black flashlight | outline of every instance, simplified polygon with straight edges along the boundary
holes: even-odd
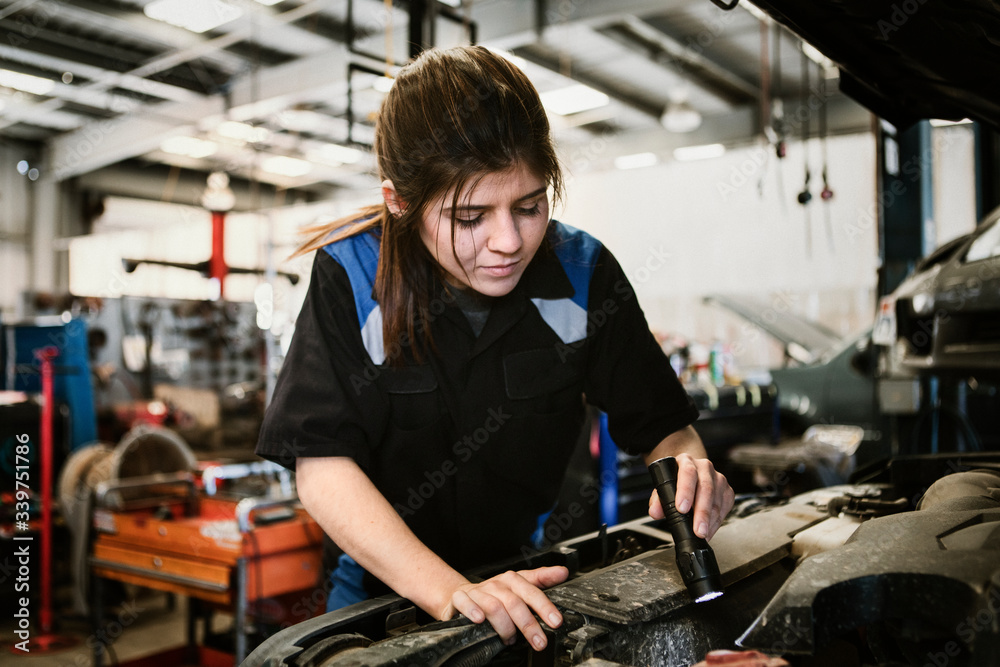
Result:
[[[675,508],[676,483],[678,469],[675,457],[665,457],[652,462],[648,467],[664,512],[667,526],[673,538],[677,565],[683,580],[695,601],[702,602],[713,599],[723,594],[720,572],[714,552],[705,539],[697,536],[693,529],[693,510],[684,515]]]

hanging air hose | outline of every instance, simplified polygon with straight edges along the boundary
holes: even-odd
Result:
[[[805,207],[805,235],[806,255],[811,256],[812,247],[811,216],[808,206],[812,199],[810,188],[811,173],[809,165],[810,159],[809,140],[811,120],[811,116],[808,112],[809,70],[809,60],[804,49],[801,49],[801,71],[802,75],[801,88],[801,108],[807,111],[802,127],[802,136],[804,168],[804,189],[797,194],[797,202]]]

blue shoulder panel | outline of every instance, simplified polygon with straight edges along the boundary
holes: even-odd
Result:
[[[379,241],[373,232],[364,232],[331,243],[321,248],[344,268],[350,281],[365,347],[375,364],[382,364],[385,358],[382,335],[382,318],[379,306],[373,297],[373,291],[379,256]]]
[[[588,304],[589,286],[602,245],[597,239],[583,231],[556,221],[552,231],[553,248],[574,288],[573,302],[586,310]]]
[[[585,232],[559,222],[554,222],[551,232],[551,238],[553,249],[574,290],[573,296],[569,298],[551,300],[535,298],[532,301],[545,321],[557,334],[564,343],[576,342],[586,337],[587,312],[590,283],[601,248],[600,242]]]

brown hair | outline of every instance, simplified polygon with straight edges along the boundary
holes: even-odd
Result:
[[[400,71],[382,105],[376,122],[374,146],[380,181],[390,179],[406,208],[396,217],[383,204],[364,208],[354,215],[306,230],[313,235],[295,252],[300,255],[337,240],[374,229],[380,231],[380,253],[374,292],[382,311],[385,350],[400,349],[390,341],[415,340],[417,323],[427,321],[434,275],[442,271],[423,244],[418,231],[427,205],[453,188],[452,241],[454,249],[455,210],[462,191],[488,173],[505,171],[522,164],[550,186],[557,201],[562,193],[561,171],[550,137],[547,117],[534,86],[521,70],[501,56],[479,46],[427,50]],[[427,326],[423,326],[422,348],[433,345]],[[421,345],[413,349],[419,360]],[[390,363],[402,363],[402,359],[389,358]]]

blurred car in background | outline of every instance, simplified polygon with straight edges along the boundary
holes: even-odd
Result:
[[[921,261],[906,280],[891,294],[882,298],[873,334],[875,344],[889,348],[890,372],[907,371],[943,375],[1000,379],[1000,223],[1000,208],[996,208],[984,219],[974,232],[945,244]]]
[[[847,337],[840,336],[821,324],[753,298],[740,296],[709,295],[703,298],[705,303],[717,305],[744,319],[752,329],[761,331],[778,341],[784,348],[785,365],[767,371],[778,392],[777,401],[783,430],[798,433],[813,425],[854,425],[865,429],[865,440],[876,440],[880,438],[875,391],[873,350],[870,343],[870,330]]]

